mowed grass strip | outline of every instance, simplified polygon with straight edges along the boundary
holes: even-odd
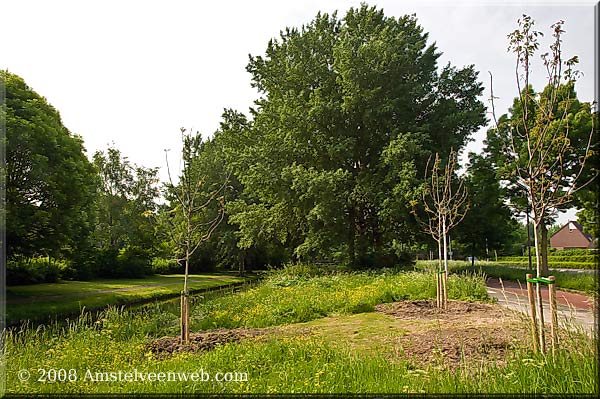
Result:
[[[78,314],[83,310],[101,309],[110,305],[125,305],[129,303],[136,303],[156,298],[166,297],[181,292],[183,285],[183,275],[156,275],[141,279],[107,279],[91,281],[68,281],[33,285],[13,286],[7,288],[6,321],[10,323],[22,320],[42,321],[49,318],[53,319],[68,315]],[[199,290],[218,287],[248,280],[231,274],[194,274],[189,276],[189,290]]]

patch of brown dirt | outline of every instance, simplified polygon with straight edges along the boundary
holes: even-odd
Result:
[[[485,304],[456,301],[448,301],[448,309],[437,308],[435,302],[431,300],[417,300],[415,301],[402,301],[389,304],[382,304],[374,306],[376,311],[402,319],[452,319],[461,318],[466,315],[480,317],[488,318],[501,317],[504,313],[500,307]]]
[[[504,363],[508,351],[518,345],[524,344],[522,326],[515,317],[499,306],[455,301],[449,301],[447,309],[438,309],[434,301],[403,301],[375,306],[376,311],[404,320],[420,320],[404,325],[412,331],[396,339],[396,357],[408,360],[417,365],[436,364],[444,368],[455,368],[466,362],[494,361],[500,364]]]
[[[214,348],[218,345],[239,341],[243,339],[260,336],[266,333],[266,329],[218,329],[197,333],[191,333],[190,338],[188,343],[183,343],[179,337],[164,337],[153,340],[146,345],[146,350],[155,354],[159,357],[164,357],[177,352],[193,352],[208,351]]]
[[[430,330],[419,334],[415,334],[399,338],[400,353],[402,357],[416,364],[438,364],[443,367],[452,369],[458,367],[464,362],[483,361],[489,362],[494,361],[500,364],[504,363],[507,351],[513,347],[513,338],[504,331],[493,328],[485,329],[472,327],[468,328]]]

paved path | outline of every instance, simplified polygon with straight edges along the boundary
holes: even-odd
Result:
[[[574,324],[581,327],[590,334],[594,334],[597,325],[596,320],[598,306],[597,302],[591,297],[580,294],[557,290],[556,294],[557,298],[558,316],[559,324],[563,325],[568,324]],[[529,314],[529,307],[526,286],[512,281],[501,281],[496,278],[488,278],[486,282],[488,294],[497,299],[499,303],[509,308]],[[542,293],[543,300],[545,321],[549,321],[550,310],[548,300],[548,292],[547,288],[543,288]]]

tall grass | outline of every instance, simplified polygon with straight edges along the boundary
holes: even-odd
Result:
[[[376,351],[358,351],[342,342],[333,345],[317,336],[287,335],[275,335],[261,339],[257,338],[219,346],[213,351],[197,354],[182,354],[159,360],[144,351],[144,334],[155,334],[150,326],[162,328],[150,320],[156,315],[146,314],[133,317],[126,311],[113,311],[107,313],[108,321],[97,327],[84,323],[71,325],[62,338],[41,330],[27,332],[21,339],[9,332],[8,341],[7,385],[9,393],[181,393],[185,392],[240,393],[536,393],[597,393],[595,346],[597,342],[578,334],[571,338],[569,350],[560,350],[555,357],[533,354],[525,349],[519,349],[506,358],[507,364],[466,362],[458,369],[449,371],[441,370],[438,363],[420,367],[403,358],[390,359],[389,354]],[[201,369],[213,375],[217,372],[248,372],[248,380],[243,382],[218,383],[213,381],[196,383],[172,382],[119,383],[114,382],[41,383],[33,381],[22,383],[15,378],[18,370],[27,369],[35,377],[39,368],[52,369],[75,368],[81,378],[85,370],[100,371],[115,370],[157,372],[197,371]],[[39,346],[39,341],[43,336],[46,345]],[[119,329],[128,331],[117,334]]]
[[[316,335],[274,333],[266,336],[223,345],[205,353],[186,353],[158,359],[144,348],[151,338],[178,334],[178,309],[175,304],[156,304],[138,310],[117,308],[106,309],[97,320],[86,313],[66,324],[34,328],[24,327],[6,332],[6,371],[7,393],[132,393],[157,392],[168,393],[201,392],[226,393],[442,393],[522,393],[596,393],[595,345],[597,341],[575,333],[567,340],[570,346],[553,358],[534,355],[525,349],[519,349],[506,358],[507,364],[465,364],[458,370],[443,373],[435,364],[421,368],[403,358],[394,358],[378,349],[359,350],[344,341],[334,345]],[[433,275],[424,273],[366,273],[329,274],[288,268],[270,275],[261,286],[240,293],[198,301],[192,308],[196,328],[278,325],[320,317],[327,314],[364,312],[380,301],[402,299],[420,299],[434,296]],[[87,382],[82,379],[86,369],[93,371],[196,371],[202,369],[213,375],[217,372],[248,372],[248,381],[227,383],[207,382]],[[449,297],[468,299],[483,299],[482,277],[472,274],[468,276],[450,276]],[[69,383],[37,383],[38,369],[76,369],[81,380]],[[28,382],[18,381],[18,370],[28,370],[32,377]]]
[[[334,314],[348,314],[374,311],[374,305],[406,299],[414,300],[435,298],[435,275],[431,273],[408,272],[399,273],[392,270],[372,272],[332,273],[321,274],[304,266],[288,266],[270,275],[260,286],[237,295],[235,302],[225,297],[200,304],[193,309],[191,319],[193,329],[200,330],[221,327],[229,328],[240,327],[262,327],[307,321]],[[488,298],[483,278],[474,273],[470,274],[449,276],[448,285],[448,295],[450,299],[468,301],[486,301]]]

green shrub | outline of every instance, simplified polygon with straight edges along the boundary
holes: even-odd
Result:
[[[119,250],[111,248],[103,249],[98,250],[96,258],[97,272],[99,276],[106,277],[121,277],[128,278],[143,277],[144,275],[152,273],[152,258],[149,251],[143,249],[135,246],[128,246]]]
[[[598,261],[598,257],[594,254],[580,255],[566,255],[550,254],[548,257],[548,262],[551,263],[557,262],[578,263],[588,263],[593,264]],[[506,261],[517,262],[521,262],[528,261],[528,256],[512,256],[510,257],[502,257],[498,259],[499,262]],[[535,255],[532,254],[532,259],[535,259]]]
[[[558,262],[548,259],[548,265],[550,269],[562,268],[567,269],[577,269],[594,270],[598,268],[598,264],[594,263],[572,262]],[[500,258],[496,264],[501,265],[521,267],[525,267],[529,265],[528,261],[527,259],[514,261],[515,260],[500,260]],[[532,264],[535,268],[535,259],[532,259]]]
[[[168,274],[177,273],[182,271],[180,264],[175,259],[157,258],[152,258],[152,274]]]
[[[389,268],[409,268],[413,266],[415,262],[414,256],[411,253],[403,251],[405,252],[383,252],[385,253],[373,252],[358,256],[354,270],[363,270]]]
[[[554,248],[549,248],[548,254],[554,256],[554,255],[559,256],[574,256],[583,255],[585,256],[590,255],[594,256],[599,254],[598,249],[564,249],[562,250]],[[534,255],[536,251],[532,248]]]
[[[98,276],[97,266],[98,264],[97,259],[98,253],[97,248],[89,247],[81,250],[74,251],[70,258],[69,269],[65,271],[61,277],[62,279],[69,280],[77,280],[81,281],[90,280]]]
[[[152,259],[149,251],[143,249],[135,246],[127,246],[119,251],[119,255],[117,257],[117,264],[116,277],[143,277],[144,275],[152,273]]]
[[[61,276],[61,274],[69,269],[67,262],[62,260],[58,260],[48,257],[37,257],[35,258],[15,258],[7,261],[6,276],[7,285],[18,285],[42,283],[56,282]]]
[[[115,272],[117,268],[117,258],[119,255],[118,249],[108,248],[97,249],[94,262],[95,264],[95,271],[98,276],[105,277],[110,277],[115,276]]]

